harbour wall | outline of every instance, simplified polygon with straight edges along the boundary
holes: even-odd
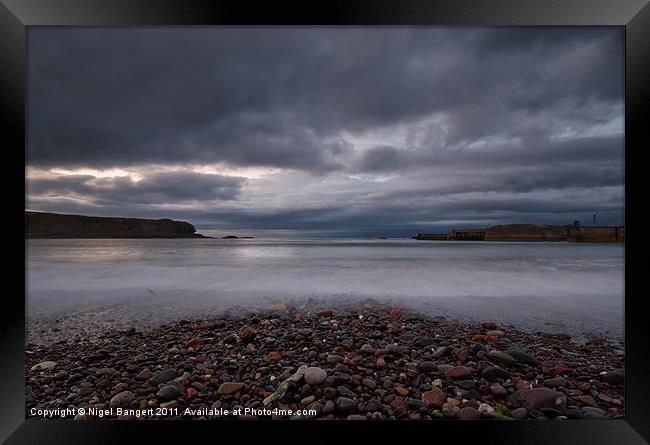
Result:
[[[452,240],[483,241],[560,242],[624,242],[624,226],[597,226],[583,227],[578,224],[568,225],[517,224],[508,224],[504,225],[497,225],[480,229],[455,229],[445,233],[418,233],[414,238],[418,240]]]

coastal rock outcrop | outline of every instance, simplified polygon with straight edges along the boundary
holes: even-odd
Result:
[[[203,235],[197,234],[193,224],[182,221],[176,221],[169,219],[160,219],[156,220],[150,219],[103,217],[97,217],[26,211],[26,238],[207,238]]]

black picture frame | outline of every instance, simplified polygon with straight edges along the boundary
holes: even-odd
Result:
[[[233,437],[237,440],[273,442],[302,441],[310,442],[351,440],[353,432],[363,434],[366,440],[412,440],[441,441],[445,435],[488,443],[541,443],[638,444],[650,442],[650,375],[648,313],[643,310],[645,294],[641,275],[648,241],[644,236],[650,222],[645,211],[647,200],[644,181],[648,164],[648,142],[650,138],[647,112],[650,102],[650,7],[647,0],[575,0],[571,1],[495,0],[412,0],[395,2],[355,0],[299,3],[275,2],[156,0],[3,0],[0,4],[0,116],[3,126],[4,166],[1,177],[4,194],[4,208],[0,218],[5,239],[4,259],[5,289],[12,285],[2,300],[0,332],[0,396],[2,411],[0,418],[0,439],[9,444],[36,443],[114,443],[141,434],[146,443],[188,441],[196,434],[206,434],[211,441]],[[553,25],[620,26],[625,28],[625,81],[625,221],[626,229],[625,268],[626,420],[526,421],[349,422],[285,421],[229,422],[194,422],[190,425],[174,422],[35,420],[25,420],[24,400],[25,306],[25,265],[25,245],[20,231],[24,230],[26,47],[27,28],[35,26],[147,26],[191,25],[426,25],[471,26]]]

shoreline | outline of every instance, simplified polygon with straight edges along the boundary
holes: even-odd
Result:
[[[26,344],[26,418],[31,418],[31,408],[48,409],[82,408],[94,414],[75,414],[75,418],[215,418],[420,419],[453,418],[511,419],[620,418],[624,411],[624,356],[621,349],[601,338],[579,344],[565,335],[524,332],[509,326],[499,326],[491,321],[459,322],[369,300],[343,307],[314,304],[309,308],[280,303],[260,308],[235,308],[216,317],[200,320],[181,319],[153,327],[105,330],[90,338],[66,337],[43,345]],[[151,411],[168,408],[167,416],[158,416]],[[232,415],[238,407],[244,410],[241,415]],[[302,415],[288,414],[307,409]],[[251,416],[251,409],[262,415]]]
[[[60,306],[55,310],[50,307],[43,311],[28,311],[26,323],[27,341],[44,346],[69,337],[85,338],[94,337],[109,330],[134,328],[148,330],[183,319],[196,320],[207,318],[218,318],[224,315],[244,315],[251,311],[262,310],[270,304],[286,304],[296,310],[305,312],[315,308],[338,308],[344,312],[358,309],[369,297],[343,294],[321,297],[264,298],[236,303],[233,298],[229,301],[219,301],[210,308],[203,301],[196,307],[175,304],[177,300],[169,297],[181,292],[177,291],[168,294],[156,293],[155,298],[162,298],[152,307],[146,298],[139,301],[128,299],[119,299],[112,303],[80,302],[73,306]],[[374,300],[376,305],[393,306],[422,317],[435,317],[444,319],[451,323],[476,324],[488,319],[502,326],[529,334],[557,334],[570,337],[575,343],[583,344],[588,341],[606,341],[619,348],[624,348],[624,332],[614,321],[595,317],[585,318],[581,313],[581,306],[587,302],[576,302],[567,314],[559,311],[547,312],[540,316],[542,308],[539,302],[508,297],[478,298],[472,300],[457,298],[436,299],[423,303],[414,302],[404,298],[378,298]],[[167,308],[161,312],[160,306]]]

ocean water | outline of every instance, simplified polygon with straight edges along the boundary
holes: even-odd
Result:
[[[332,305],[368,298],[404,305],[427,313],[461,319],[491,320],[525,329],[580,335],[594,333],[622,338],[624,322],[624,246],[619,244],[536,243],[425,241],[406,239],[284,239],[259,238],[230,240],[215,239],[85,240],[27,240],[27,319],[35,319],[79,312],[90,312],[111,309],[111,317],[127,323],[155,323],[180,317],[205,316],[235,305],[267,304],[271,302],[299,302],[306,299],[331,300]]]

